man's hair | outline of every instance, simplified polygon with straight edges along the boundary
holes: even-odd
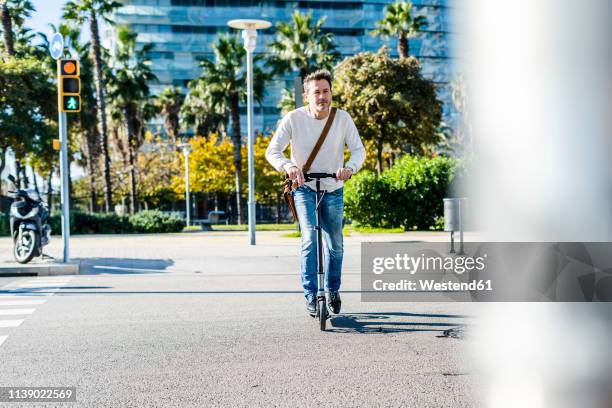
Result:
[[[332,85],[332,78],[331,74],[328,70],[324,69],[320,69],[306,76],[303,82],[304,90],[307,94],[309,83],[312,81],[323,80],[327,80],[329,84],[331,91]]]

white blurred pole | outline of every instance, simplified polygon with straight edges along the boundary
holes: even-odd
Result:
[[[612,206],[610,157],[612,150],[610,131],[610,49],[612,45],[609,19],[611,8],[608,1],[571,2],[554,0],[497,2],[482,0],[472,0],[456,4],[466,15],[459,30],[467,41],[461,45],[471,103],[470,109],[476,147],[478,178],[473,182],[479,220],[495,239],[523,241],[607,241],[612,240]],[[517,20],[522,28],[517,30]]]
[[[190,214],[191,210],[190,203],[190,193],[189,170],[189,157],[191,150],[191,146],[187,143],[178,145],[178,147],[183,149],[183,151],[185,162],[185,179],[186,197],[185,195],[186,203],[186,226],[189,227],[190,225]]]
[[[244,42],[244,47],[247,53],[247,119],[248,141],[248,181],[249,187],[248,210],[248,225],[250,245],[256,245],[256,205],[255,198],[254,147],[253,122],[253,53],[256,47],[257,29],[265,29],[270,27],[271,23],[265,20],[249,19],[236,19],[228,22],[229,26],[235,29],[241,29]]]
[[[547,0],[536,1],[526,0],[508,1],[468,0],[455,3],[453,10],[462,15],[456,32],[462,33],[458,49],[465,64],[475,149],[475,176],[472,180],[473,213],[489,240],[515,242],[612,241],[612,148],[610,134],[612,51],[611,8],[608,0],[594,0],[586,2]],[[483,316],[472,332],[472,361],[480,375],[480,393],[485,407],[586,408],[610,406],[610,387],[612,383],[612,359],[607,351],[612,331],[610,308],[605,304],[554,303],[516,303],[477,305]],[[537,276],[543,272],[536,261],[533,268],[523,272]],[[517,271],[507,270],[509,277]]]
[[[254,29],[244,29],[242,33],[245,48],[247,52],[247,119],[248,141],[248,184],[249,188],[248,199],[248,225],[250,245],[256,245],[256,206],[254,193],[255,189],[254,158],[253,112],[253,52],[256,45],[257,31]]]

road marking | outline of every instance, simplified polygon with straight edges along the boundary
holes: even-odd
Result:
[[[22,279],[17,279],[2,287],[5,293],[0,293],[0,316],[7,316],[30,315],[37,309],[33,308],[1,308],[4,306],[14,306],[37,305],[45,303],[48,299],[67,285],[74,277],[45,277],[26,280]],[[0,320],[0,328],[9,328],[18,327],[25,319],[18,320]],[[8,335],[0,336],[0,346],[8,337]]]
[[[68,283],[42,283],[32,282],[33,283],[28,282],[30,283],[26,283],[18,285],[18,287],[23,288],[43,287],[51,287],[62,286]]]
[[[39,299],[35,300],[0,300],[0,306],[16,306],[27,305],[42,304],[46,302],[48,300],[44,299],[37,300]]]
[[[20,320],[0,320],[0,328],[16,327],[20,325],[24,320],[22,319]]]
[[[32,281],[28,281],[28,283],[51,284],[65,284],[69,282],[71,280],[34,280]]]
[[[16,308],[14,309],[0,309],[0,315],[16,315],[31,314],[36,310],[33,308],[26,308],[20,309]]]
[[[93,269],[100,269],[105,270],[103,269],[112,270],[124,271],[145,272],[151,272],[155,273],[164,274],[164,270],[160,269],[153,269],[139,268],[123,267],[107,266],[99,265],[95,265],[94,264]]]

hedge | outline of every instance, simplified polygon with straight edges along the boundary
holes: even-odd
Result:
[[[455,159],[439,157],[433,158],[421,158],[410,156],[405,156],[394,164],[392,168],[383,172],[380,177],[370,171],[364,171],[357,174],[348,181],[345,186],[345,216],[350,219],[358,225],[380,228],[396,228],[401,227],[407,230],[415,229],[424,230],[440,228],[440,221],[443,214],[443,198],[449,196],[448,188],[459,169],[459,163]]]
[[[70,218],[71,234],[115,234],[138,233],[157,233],[180,232],[184,226],[184,220],[177,215],[164,213],[157,210],[141,211],[133,216],[123,215],[118,215],[114,213],[87,213],[79,211],[71,211]],[[49,223],[53,234],[61,234],[61,215],[58,213],[52,213]],[[7,214],[2,214],[0,217],[0,236],[8,236],[10,233]]]

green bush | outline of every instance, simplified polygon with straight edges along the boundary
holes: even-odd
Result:
[[[7,214],[1,213],[0,214],[0,236],[10,236],[9,216]]]
[[[118,215],[114,213],[95,213],[91,214],[79,211],[72,211],[70,214],[70,226],[71,234],[115,234],[138,233],[157,233],[180,232],[184,226],[184,221],[179,216],[172,214],[167,214],[156,210],[150,211],[142,211],[132,216],[124,215]],[[50,216],[49,223],[53,235],[61,235],[61,213],[55,212]],[[0,214],[0,236],[9,236],[9,219],[8,215]]]
[[[179,217],[175,215],[169,215],[157,210],[153,210],[149,211],[143,211],[129,217],[130,223],[134,229],[134,232],[141,233],[157,233],[180,232],[184,228],[185,222]]]
[[[345,215],[358,225],[382,228],[394,228],[401,227],[407,230],[413,229],[426,230],[439,227],[439,219],[443,214],[443,200],[447,195],[447,190],[458,168],[458,162],[454,159],[440,157],[434,158],[421,158],[409,156],[404,156],[390,169],[382,173],[381,177],[377,177],[374,173],[367,171],[358,174],[346,183],[345,192]]]
[[[106,234],[129,233],[134,232],[134,228],[129,221],[129,216],[121,216],[114,213],[87,213],[79,211],[71,211],[70,216],[70,226],[71,234]],[[53,234],[61,234],[61,214],[55,211],[50,218],[49,224]]]

